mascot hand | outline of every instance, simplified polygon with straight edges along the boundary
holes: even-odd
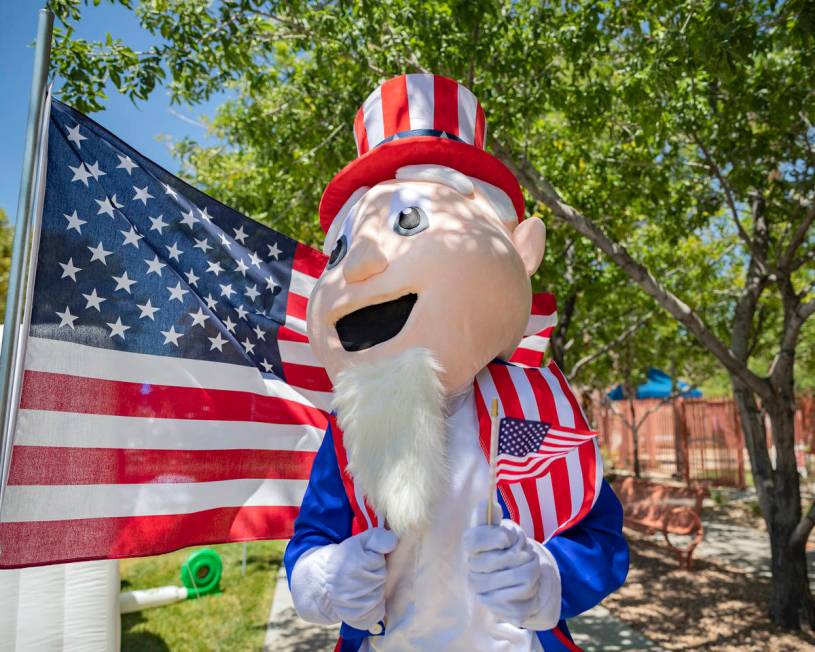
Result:
[[[368,630],[385,617],[384,589],[386,574],[386,564],[385,555],[393,551],[397,543],[397,538],[391,531],[380,528],[373,528],[347,539],[334,548],[326,566],[325,588],[334,611],[341,620],[358,629]]]
[[[494,503],[493,513],[496,517],[493,523],[480,525],[466,530],[463,536],[463,546],[467,559],[469,585],[484,606],[501,621],[534,630],[549,630],[558,623],[560,612],[561,589],[558,567],[552,555],[543,545],[528,538],[519,525],[508,519],[500,520],[501,508]],[[479,510],[483,519],[486,509],[483,505]]]

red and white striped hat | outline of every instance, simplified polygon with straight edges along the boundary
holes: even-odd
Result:
[[[455,81],[442,76],[429,74],[406,74],[386,81],[367,98],[355,116],[354,133],[358,156],[333,177],[324,191],[319,208],[321,226],[326,231],[348,198],[360,187],[373,185],[394,178],[398,169],[406,165],[433,164],[451,167],[467,175],[495,185],[510,196],[520,221],[524,212],[523,198],[519,184],[511,172],[496,158],[484,150],[487,129],[483,109],[471,91]]]

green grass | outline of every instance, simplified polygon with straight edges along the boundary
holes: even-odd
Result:
[[[276,577],[282,558],[284,542],[258,541],[248,543],[247,566],[246,577],[241,576],[242,543],[212,546],[223,559],[224,566],[220,593],[122,616],[122,652],[169,652],[254,651],[262,648]],[[167,585],[181,585],[180,574],[181,564],[194,549],[187,549],[160,556],[121,560],[122,591],[144,589]]]

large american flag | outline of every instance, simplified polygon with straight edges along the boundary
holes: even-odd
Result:
[[[35,244],[36,273],[13,450],[0,520],[0,567],[11,567],[96,558],[154,554],[197,543],[289,537],[326,422],[332,384],[310,351],[305,329],[306,300],[324,265],[325,256],[235,212],[168,173],[84,115],[53,100],[47,131],[47,173],[39,243]]]

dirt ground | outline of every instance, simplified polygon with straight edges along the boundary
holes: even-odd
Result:
[[[602,603],[616,616],[667,650],[767,651],[780,652],[815,649],[815,635],[811,632],[789,633],[777,628],[770,623],[765,611],[770,589],[769,582],[740,570],[702,559],[694,560],[694,569],[690,572],[679,569],[676,559],[664,543],[651,541],[648,537],[626,529],[631,549],[631,566],[626,584]]]

